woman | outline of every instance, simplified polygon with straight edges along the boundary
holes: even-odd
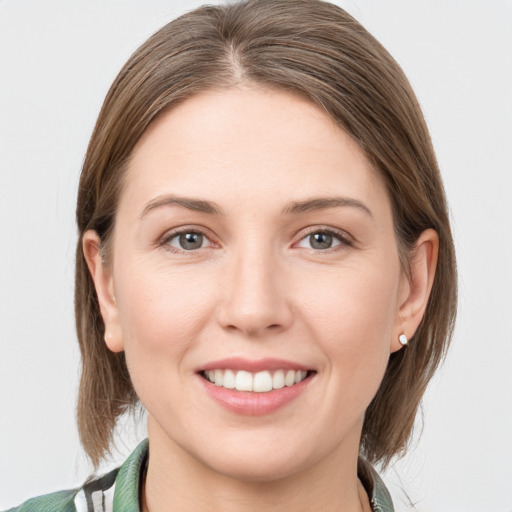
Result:
[[[148,436],[121,468],[78,489],[30,500],[18,510],[253,510],[392,511],[390,496],[369,463],[387,463],[406,448],[419,401],[449,342],[455,313],[456,289],[455,261],[442,184],[423,117],[407,81],[397,64],[370,34],[340,8],[313,0],[260,1],[198,9],[170,23],[147,41],[126,63],[108,94],[89,145],[80,182],[77,212],[76,318],[83,363],[78,409],[79,428],[83,445],[95,465],[108,453],[117,417],[140,402],[148,412]]]

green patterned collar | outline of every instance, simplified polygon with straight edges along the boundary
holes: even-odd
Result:
[[[30,499],[18,507],[13,508],[8,512],[37,512],[41,511],[64,512],[140,512],[139,499],[142,481],[149,454],[149,443],[147,439],[139,444],[122,466],[99,478],[88,482],[82,488],[57,492]],[[372,508],[372,512],[393,512],[393,505],[389,494],[383,482],[373,468],[361,458],[358,465],[358,475],[368,494]]]
[[[114,510],[121,510],[124,512],[139,512],[139,492],[142,473],[147,460],[149,448],[148,439],[141,442],[119,470],[116,480],[116,484],[114,498]],[[372,508],[372,512],[393,512],[394,510],[391,497],[383,481],[374,469],[364,459],[360,459],[358,466],[358,475],[366,490],[369,496]]]
[[[136,448],[120,468],[116,478],[113,510],[127,512],[140,512],[139,503],[139,490],[141,486],[141,482],[148,456],[149,450],[149,441],[145,438]]]

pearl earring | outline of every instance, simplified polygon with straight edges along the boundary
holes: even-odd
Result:
[[[402,346],[406,346],[408,344],[408,340],[407,336],[403,333],[401,334],[400,334],[398,338],[400,343]]]
[[[107,332],[105,337],[107,338],[105,339],[112,339],[112,334],[111,332]]]

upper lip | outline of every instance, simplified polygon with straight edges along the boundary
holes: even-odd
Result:
[[[265,358],[252,360],[238,357],[232,357],[209,362],[197,369],[197,372],[201,372],[209,370],[221,369],[240,370],[244,370],[253,373],[264,371],[287,370],[300,370],[307,371],[313,369],[292,361],[282,359],[270,358]]]

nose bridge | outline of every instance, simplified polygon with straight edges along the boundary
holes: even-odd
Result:
[[[225,291],[221,314],[221,323],[225,327],[243,332],[250,335],[258,335],[270,330],[277,331],[286,328],[290,323],[292,318],[286,296],[286,291],[282,285],[282,268],[276,253],[271,243],[267,240],[263,243],[255,238],[245,240],[236,247],[231,255],[227,270],[229,274],[228,285]]]

